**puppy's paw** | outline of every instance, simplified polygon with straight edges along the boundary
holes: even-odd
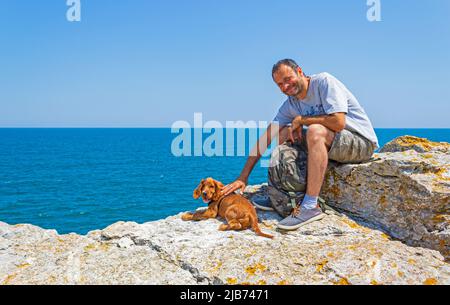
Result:
[[[218,229],[219,231],[223,231],[228,230],[229,226],[225,224],[221,224],[223,225],[220,225]]]
[[[188,221],[193,219],[193,213],[188,213],[190,212],[183,214],[181,218],[184,221]]]

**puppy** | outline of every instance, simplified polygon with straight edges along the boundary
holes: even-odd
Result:
[[[247,199],[240,195],[234,193],[226,196],[221,195],[221,189],[225,186],[221,183],[211,178],[203,179],[202,180],[198,187],[193,191],[193,198],[197,199],[201,196],[204,202],[208,204],[208,208],[206,210],[194,213],[186,213],[182,215],[182,220],[187,221],[192,220],[197,221],[211,218],[222,217],[227,221],[227,224],[222,224],[218,229],[222,231],[227,230],[243,230],[251,227],[257,235],[269,238],[273,238],[273,236],[262,232],[259,228],[257,215],[254,207]]]

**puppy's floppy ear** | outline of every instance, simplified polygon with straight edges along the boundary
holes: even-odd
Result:
[[[195,189],[193,193],[193,197],[194,199],[198,199],[200,197],[203,185],[205,180],[203,178],[200,183],[196,189]]]
[[[221,191],[224,186],[221,182],[214,180],[213,181],[215,189],[215,191],[214,195],[212,199],[215,201],[219,200],[219,199],[221,196]]]

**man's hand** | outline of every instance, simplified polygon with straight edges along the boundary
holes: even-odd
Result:
[[[301,140],[302,136],[303,125],[301,122],[302,118],[301,116],[297,116],[292,122],[288,129],[289,138],[292,143],[294,143],[296,139]]]
[[[239,189],[243,193],[245,189],[246,185],[246,181],[245,183],[243,179],[238,179],[232,183],[227,185],[223,188],[221,193],[226,196],[234,192]]]

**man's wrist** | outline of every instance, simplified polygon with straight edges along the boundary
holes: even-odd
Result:
[[[302,116],[298,116],[294,118],[293,123],[297,125],[303,125],[303,118]]]
[[[242,182],[247,185],[248,179],[249,178],[244,176],[240,176],[236,179]]]

